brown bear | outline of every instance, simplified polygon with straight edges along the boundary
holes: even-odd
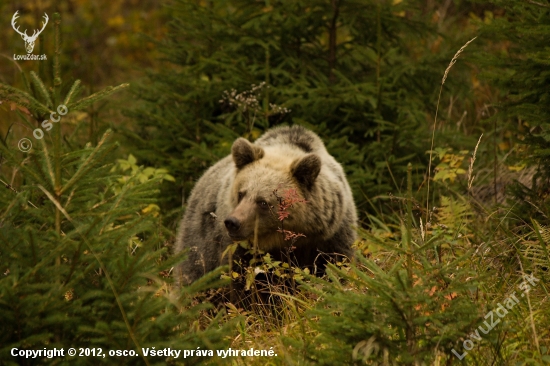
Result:
[[[176,253],[189,249],[187,259],[175,267],[176,281],[180,284],[189,284],[220,265],[227,264],[228,258],[222,255],[228,246],[235,241],[256,241],[259,249],[269,254],[276,260],[282,260],[284,252],[291,256],[294,264],[324,270],[323,252],[331,256],[352,256],[351,246],[356,238],[357,215],[352,193],[342,168],[328,152],[320,138],[314,133],[300,126],[274,128],[268,131],[254,143],[239,137],[232,146],[231,154],[214,165],[200,178],[190,196],[185,214],[180,224],[175,247]],[[305,202],[292,204],[282,226],[278,212],[281,196],[289,190]],[[286,240],[280,229],[287,230],[302,235],[294,241]]]

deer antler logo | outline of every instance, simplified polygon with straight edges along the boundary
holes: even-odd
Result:
[[[19,31],[19,25],[16,29],[16,20],[19,16],[17,10],[16,13],[13,15],[11,23],[13,28],[17,33],[21,35],[25,43],[25,47],[28,54],[32,53],[37,38],[40,34],[45,28],[47,24],[49,19],[45,12],[44,19],[42,29],[38,31],[35,29],[31,37],[27,35],[27,29],[23,32]]]

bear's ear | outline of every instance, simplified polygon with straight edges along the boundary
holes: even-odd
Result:
[[[264,155],[264,150],[260,147],[254,145],[245,139],[243,138],[239,138],[233,143],[232,150],[232,157],[237,169],[241,169],[247,165],[257,160],[261,159]]]
[[[314,154],[308,154],[303,157],[294,161],[291,165],[291,173],[296,180],[303,185],[308,189],[312,188],[314,183],[320,172],[321,166],[321,160],[318,155]]]

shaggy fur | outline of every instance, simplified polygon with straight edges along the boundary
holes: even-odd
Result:
[[[290,245],[277,230],[280,226],[276,213],[278,203],[273,190],[281,197],[287,188],[294,188],[308,203],[296,203],[289,211],[290,215],[284,222],[284,229],[305,234],[294,243],[295,249],[291,252],[292,260],[301,266],[319,266],[322,272],[325,262],[318,253],[352,256],[351,245],[356,237],[357,215],[351,191],[342,168],[327,151],[320,138],[312,132],[300,126],[274,128],[268,131],[253,144],[242,138],[237,139],[233,145],[231,154],[214,165],[200,178],[190,196],[186,212],[181,222],[175,247],[176,253],[189,248],[188,259],[176,267],[176,279],[181,284],[188,284],[220,265],[227,263],[227,258],[222,258],[222,253],[232,241],[253,240],[257,226],[258,248],[269,253],[277,260],[281,260]]]

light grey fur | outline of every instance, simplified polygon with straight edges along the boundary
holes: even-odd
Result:
[[[225,218],[236,217],[241,225],[238,234],[238,240],[251,240],[254,236],[254,227],[258,227],[257,234],[259,248],[270,253],[276,258],[280,258],[282,249],[290,245],[277,230],[280,223],[272,211],[259,208],[259,200],[267,201],[270,207],[276,210],[277,200],[272,191],[276,190],[281,196],[286,188],[295,188],[307,202],[295,204],[290,211],[290,215],[284,222],[284,229],[305,234],[294,243],[293,255],[300,266],[312,266],[319,253],[338,254],[352,256],[351,246],[356,238],[357,215],[351,191],[342,168],[327,151],[320,138],[314,133],[300,126],[274,128],[268,131],[253,144],[241,138],[235,141],[230,155],[213,165],[198,181],[189,198],[186,212],[180,224],[175,246],[176,253],[189,248],[187,260],[177,266],[174,273],[179,284],[189,284],[220,265],[227,263],[227,258],[222,258],[222,254],[232,241],[224,224]],[[243,197],[239,200],[239,191]],[[260,225],[255,226],[256,219]]]

